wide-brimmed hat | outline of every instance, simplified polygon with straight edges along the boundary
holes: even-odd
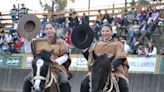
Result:
[[[17,28],[19,35],[27,39],[31,40],[31,39],[36,37],[39,33],[41,29],[41,24],[39,18],[36,16],[31,14],[27,14],[27,15],[22,16],[18,24],[18,30]]]
[[[90,27],[88,26],[90,25],[80,25],[78,26],[73,30],[71,38],[72,42],[77,48],[82,49],[88,48],[91,44],[94,38],[94,33]]]

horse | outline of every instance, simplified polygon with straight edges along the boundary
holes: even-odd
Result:
[[[109,58],[107,54],[103,54],[99,56],[97,56],[94,52],[93,50],[93,54],[92,52],[93,56],[94,62],[92,66],[92,69],[90,77],[90,91],[93,92],[119,92],[119,90],[117,82],[112,73],[112,70],[111,63],[115,56],[110,57]]]
[[[60,89],[58,85],[57,84],[57,79],[52,72],[52,63],[53,65],[52,61],[45,61],[40,58],[37,58],[33,60],[32,65],[33,76],[32,79],[33,87],[32,87],[34,91],[35,92],[60,92]]]

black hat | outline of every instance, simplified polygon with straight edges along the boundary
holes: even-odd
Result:
[[[80,25],[78,26],[73,30],[71,38],[72,42],[77,48],[82,49],[88,48],[91,44],[94,38],[94,33],[90,27],[88,26],[90,25]]]

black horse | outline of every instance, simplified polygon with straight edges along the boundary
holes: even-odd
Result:
[[[51,70],[52,66],[52,62],[51,61],[47,61],[43,60],[42,59],[38,57],[37,59],[36,57],[32,63],[33,77],[32,76],[33,90],[36,92],[60,92],[59,86],[56,84],[57,81],[53,73],[52,72],[52,68]]]
[[[112,86],[114,85],[111,85],[112,72],[111,63],[114,58],[114,56],[110,57],[109,58],[107,54],[105,54],[98,56],[94,53],[94,50],[93,52],[93,57],[95,62],[94,63],[92,67],[91,80],[91,92],[116,92],[113,86],[112,90],[111,87]],[[109,91],[110,90],[112,91]]]

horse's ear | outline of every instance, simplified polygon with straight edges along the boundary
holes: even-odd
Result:
[[[98,57],[95,52],[96,51],[92,51],[93,59],[97,59]]]

